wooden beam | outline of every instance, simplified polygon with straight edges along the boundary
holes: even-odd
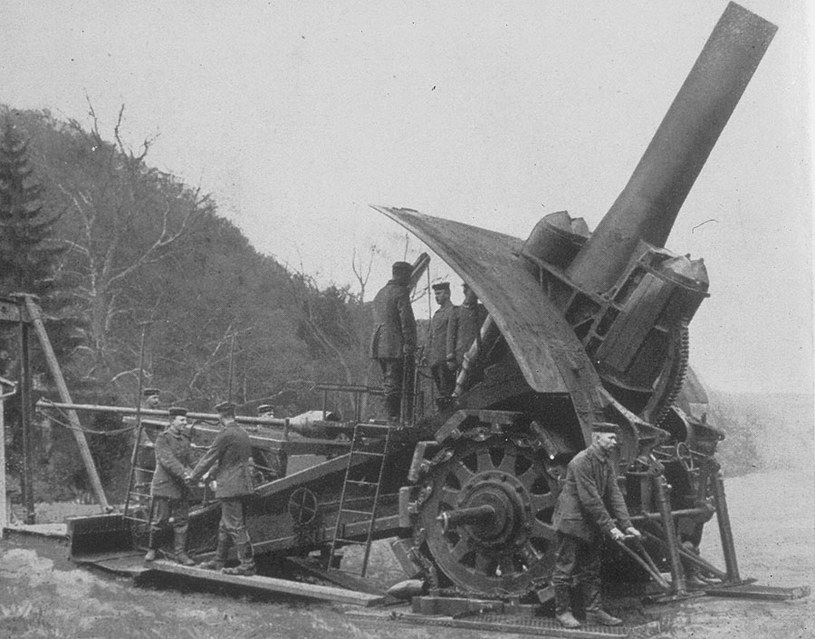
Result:
[[[48,366],[61,398],[66,403],[73,403],[63,375],[41,317],[40,310],[31,295],[22,295],[26,310],[32,321]],[[106,510],[110,508],[90,450],[76,412],[69,409],[68,416],[71,426],[71,431],[76,441],[87,473],[92,487],[102,509]]]
[[[362,606],[372,606],[384,602],[385,596],[352,591],[342,588],[297,582],[288,580],[257,575],[250,576],[227,575],[220,572],[193,567],[187,567],[168,561],[160,560],[153,562],[152,567],[154,571],[172,574],[213,583],[228,584],[240,587],[308,598]]]

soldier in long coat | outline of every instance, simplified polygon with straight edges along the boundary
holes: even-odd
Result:
[[[221,511],[215,559],[200,564],[202,568],[223,570],[224,574],[250,575],[255,573],[255,566],[251,543],[246,529],[245,512],[247,498],[254,494],[252,452],[249,434],[235,421],[235,404],[224,402],[215,407],[219,414],[222,428],[205,454],[196,465],[191,474],[190,481],[195,482],[204,476],[211,468],[215,467],[216,497],[220,501]],[[234,568],[224,568],[228,553],[230,542],[236,547],[240,565]]]
[[[574,457],[568,465],[565,481],[559,496],[553,519],[556,536],[555,565],[552,580],[555,592],[556,618],[565,628],[579,628],[580,624],[571,612],[571,585],[581,586],[587,622],[605,625],[619,625],[623,621],[602,610],[600,571],[601,563],[600,551],[603,535],[619,541],[625,536],[621,529],[630,535],[639,537],[640,533],[632,524],[624,499],[617,483],[617,472],[610,452],[617,446],[618,425],[598,421],[593,425],[592,444]]]
[[[169,408],[170,422],[167,428],[156,437],[155,446],[156,467],[151,484],[152,507],[149,548],[144,561],[153,561],[156,557],[158,532],[171,523],[174,537],[174,560],[184,565],[194,565],[194,561],[186,554],[186,542],[189,513],[189,490],[186,482],[191,477],[192,456],[191,445],[187,430],[186,409],[178,407]]]
[[[451,312],[448,324],[447,337],[447,365],[450,370],[458,371],[461,367],[465,354],[476,340],[480,338],[481,327],[488,314],[486,308],[479,302],[476,294],[465,282],[462,286],[464,295],[464,302]]]
[[[408,286],[413,265],[406,262],[395,262],[392,267],[392,278],[376,295],[373,302],[374,328],[371,340],[371,358],[378,361],[382,372],[386,409],[390,420],[395,421],[399,419],[401,411],[401,402],[403,393],[409,396],[411,392],[414,354],[416,345],[416,324],[412,309]]]
[[[426,356],[435,385],[439,395],[437,402],[439,408],[443,408],[452,395],[455,384],[455,372],[447,366],[447,337],[449,320],[455,308],[450,299],[450,284],[445,282],[432,285],[435,299],[439,306],[431,319],[426,352]]]

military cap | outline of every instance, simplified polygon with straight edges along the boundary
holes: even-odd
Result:
[[[407,262],[399,261],[392,264],[392,272],[394,276],[403,274],[406,272],[410,273],[413,269],[413,265]]]
[[[234,416],[236,406],[233,402],[225,401],[220,403],[215,406],[215,410],[221,415],[230,415]]]
[[[443,290],[450,291],[450,286],[449,282],[440,282],[442,283],[433,284],[432,287],[434,291]]]
[[[144,397],[148,397],[160,394],[160,390],[156,388],[147,388],[143,389],[142,393]]]
[[[272,413],[274,412],[274,408],[272,405],[268,404],[262,404],[257,407],[257,413],[259,414]]]
[[[616,424],[607,422],[596,422],[592,424],[592,432],[599,433],[610,433],[620,435],[620,428]]]
[[[186,408],[180,407],[174,406],[176,407],[170,407],[168,411],[171,417],[176,416],[186,416],[188,412]]]

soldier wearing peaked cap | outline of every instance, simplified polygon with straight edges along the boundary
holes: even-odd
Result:
[[[154,561],[158,546],[157,537],[159,532],[168,525],[172,524],[174,540],[174,552],[172,556],[175,561],[184,565],[194,565],[194,561],[186,554],[186,542],[189,514],[189,490],[186,482],[191,478],[192,454],[187,422],[187,409],[172,406],[169,410],[170,421],[167,427],[157,438],[155,444],[156,469],[151,482],[152,510],[149,545],[144,561]]]
[[[378,292],[373,301],[374,329],[371,340],[371,358],[378,361],[382,372],[386,407],[389,420],[396,421],[400,418],[403,393],[409,396],[412,392],[413,361],[416,344],[416,324],[412,309],[409,288],[412,265],[406,262],[395,262],[392,267],[392,279]]]
[[[456,307],[452,303],[450,297],[450,286],[448,282],[443,282],[432,285],[436,302],[440,305],[431,319],[426,350],[428,362],[435,385],[439,395],[437,402],[439,408],[443,408],[449,401],[455,386],[455,372],[447,364],[447,336],[450,319]]]
[[[156,388],[145,388],[142,392],[142,407],[148,409],[157,409],[160,404],[160,390]]]
[[[287,455],[283,450],[272,451],[253,448],[253,459],[256,471],[258,471],[262,477],[263,481],[269,481],[285,477],[287,466]],[[270,404],[262,404],[257,407],[258,417],[275,418],[274,407]]]
[[[190,481],[196,482],[211,468],[215,467],[216,496],[221,506],[221,517],[218,532],[216,555],[213,560],[202,563],[201,567],[211,569],[223,569],[224,574],[250,575],[256,572],[251,542],[246,528],[246,501],[254,493],[253,478],[252,448],[249,434],[235,421],[235,405],[230,402],[222,402],[215,407],[223,427],[192,471]],[[234,568],[224,568],[230,543],[236,546],[240,565]]]
[[[587,622],[613,626],[623,622],[602,609],[600,570],[600,549],[603,535],[615,540],[624,539],[623,529],[627,534],[640,537],[639,531],[632,525],[628,511],[617,481],[617,469],[611,454],[618,444],[619,427],[612,423],[598,422],[592,426],[592,443],[588,448],[578,453],[568,464],[566,478],[559,496],[553,519],[556,536],[555,564],[552,580],[555,592],[556,619],[565,628],[581,627],[571,610],[571,589],[573,585],[581,586]]]

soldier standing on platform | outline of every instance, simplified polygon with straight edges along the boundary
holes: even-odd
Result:
[[[439,395],[436,401],[439,409],[444,408],[450,401],[455,385],[455,372],[447,366],[447,337],[449,320],[455,308],[450,299],[450,285],[446,282],[432,285],[436,302],[440,305],[431,319],[426,350],[426,356],[435,385]]]
[[[155,444],[156,468],[151,482],[152,511],[149,544],[149,549],[144,559],[149,562],[155,560],[158,545],[157,534],[170,523],[172,525],[174,540],[173,560],[184,565],[194,565],[194,561],[186,554],[186,542],[189,514],[189,490],[186,482],[191,478],[191,447],[188,431],[186,408],[173,407],[169,409],[170,422],[166,429],[157,437]]]
[[[626,505],[617,481],[617,471],[611,452],[617,445],[618,426],[612,423],[598,422],[592,426],[592,445],[579,453],[568,463],[566,476],[553,517],[553,523],[556,533],[555,563],[552,580],[555,595],[556,619],[564,628],[579,628],[580,624],[571,611],[571,589],[573,585],[581,587],[587,622],[610,626],[620,625],[623,621],[602,610],[602,595],[600,575],[601,561],[600,552],[603,535],[615,540],[622,540],[626,534],[638,537],[642,534],[632,525]]]
[[[216,495],[221,507],[221,517],[218,532],[216,557],[199,565],[203,568],[221,570],[226,574],[251,575],[255,573],[254,557],[245,522],[247,501],[254,491],[252,478],[253,470],[251,442],[248,433],[235,421],[235,405],[230,402],[224,402],[215,406],[223,428],[216,436],[209,448],[193,469],[190,482],[198,481],[211,468],[215,466]],[[240,565],[234,568],[224,568],[228,553],[230,541],[236,547]]]
[[[402,394],[410,396],[412,392],[413,361],[416,343],[416,323],[413,314],[408,286],[413,265],[406,262],[395,262],[392,267],[392,278],[377,294],[373,301],[374,327],[371,342],[371,357],[379,362],[382,371],[385,402],[389,421],[396,421],[400,420]],[[405,382],[407,387],[403,388]]]
[[[487,316],[487,309],[478,302],[478,296],[465,282],[462,286],[464,295],[464,302],[451,312],[448,325],[447,340],[447,367],[456,372],[461,368],[465,354],[476,340],[479,340],[481,327]]]
[[[274,451],[257,449],[253,449],[253,458],[256,471],[260,471],[263,481],[269,481],[285,477],[287,466],[287,454],[282,451]],[[260,404],[257,409],[258,417],[267,418],[275,418],[274,407],[270,404]]]

